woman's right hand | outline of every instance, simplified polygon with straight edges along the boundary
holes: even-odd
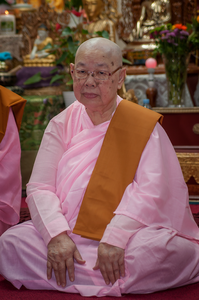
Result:
[[[74,281],[75,277],[74,270],[74,258],[78,264],[84,264],[85,262],[82,258],[75,244],[72,240],[67,234],[65,231],[57,236],[53,238],[52,238],[47,247],[48,248],[47,261],[47,276],[48,280],[51,279],[52,275],[52,270],[54,270],[54,272],[58,286],[66,287],[66,272],[68,269],[68,274],[70,281]]]

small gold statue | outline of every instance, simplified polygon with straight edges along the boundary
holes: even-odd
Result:
[[[109,34],[109,39],[114,42],[115,42],[115,30],[117,19],[119,15],[117,13],[117,2],[115,1],[110,1],[108,2],[112,2],[113,6],[109,9],[105,7],[105,3],[104,0],[82,0],[83,6],[85,10],[89,20],[89,24],[87,25],[85,29],[87,29],[89,33],[94,33],[98,31],[101,31],[106,30]]]
[[[45,0],[46,2],[47,3],[48,3],[51,8],[55,9],[55,11],[59,13],[63,11],[64,9],[64,0]],[[32,5],[32,7],[37,9],[38,8],[41,6],[41,0],[30,0],[26,1],[20,0],[16,0],[16,3],[19,4],[24,4],[24,2]]]
[[[38,35],[36,39],[35,40],[33,48],[30,54],[27,55],[23,58],[24,62],[24,66],[52,66],[55,60],[56,59],[54,55],[50,54],[49,53],[49,49],[52,48],[53,44],[53,39],[48,36],[48,32],[46,26],[43,24],[39,26],[38,31]]]
[[[149,32],[157,26],[159,26],[163,25],[167,23],[171,20],[171,12],[170,1],[168,0],[156,0],[152,1],[150,0],[146,0],[142,2],[141,7],[141,15],[137,23],[136,29],[133,30],[133,34],[134,40],[149,40],[150,36]]]
[[[138,100],[137,97],[136,97],[133,89],[130,89],[123,94],[123,98],[134,103],[138,104]]]
[[[129,89],[127,92],[125,85],[125,84],[124,82],[121,88],[121,89],[118,90],[118,95],[124,99],[126,99],[127,100],[135,103],[138,104],[138,99],[135,95],[134,89]]]

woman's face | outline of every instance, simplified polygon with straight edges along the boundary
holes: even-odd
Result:
[[[125,75],[123,70],[119,70],[116,72],[105,81],[96,80],[93,76],[89,75],[87,79],[79,79],[75,77],[73,73],[71,74],[73,78],[73,84],[75,95],[77,100],[82,103],[85,107],[91,111],[106,111],[111,107],[115,105],[117,96],[117,89],[121,88]],[[78,54],[76,58],[75,65],[71,64],[71,72],[75,68],[81,70],[89,71],[91,72],[95,71],[112,72],[119,67],[118,62],[114,60],[114,57],[111,57],[111,53],[103,51],[103,49],[86,49],[86,51],[82,51]],[[122,74],[122,76],[119,75]]]
[[[103,10],[105,5],[103,1],[104,0],[82,0],[83,4],[83,8],[84,8],[90,21],[94,21],[100,14]]]

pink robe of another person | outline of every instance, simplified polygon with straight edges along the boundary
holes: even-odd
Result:
[[[10,107],[7,125],[5,134],[0,144],[0,235],[11,226],[16,224],[19,222],[21,199],[22,186],[21,183],[21,175],[20,166],[21,150],[19,137],[19,133],[17,127],[13,114],[12,110]]]
[[[125,276],[116,281],[114,285],[106,285],[99,270],[93,270],[96,261],[99,242],[81,237],[72,233],[85,191],[101,148],[102,143],[110,121],[94,126],[87,114],[84,106],[76,101],[69,107],[51,120],[45,132],[41,145],[27,189],[28,196],[27,201],[33,220],[21,224],[7,230],[0,238],[0,273],[11,282],[15,287],[20,288],[22,284],[29,289],[42,289],[57,290],[70,293],[79,293],[84,296],[120,296],[125,293],[148,293],[176,287],[199,281],[199,230],[190,211],[187,189],[176,154],[165,132],[159,123],[157,123],[143,152],[133,181],[126,189],[113,218],[107,226],[101,241],[125,249]],[[82,265],[75,263],[75,282],[70,282],[67,275],[67,284],[65,288],[58,286],[54,276],[49,281],[46,275],[47,253],[47,246],[51,238],[66,230],[68,235],[72,238],[86,263]],[[122,100],[118,96],[117,103]]]

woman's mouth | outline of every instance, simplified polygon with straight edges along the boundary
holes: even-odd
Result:
[[[93,93],[83,93],[84,97],[90,99],[96,98],[97,96],[97,94]]]

